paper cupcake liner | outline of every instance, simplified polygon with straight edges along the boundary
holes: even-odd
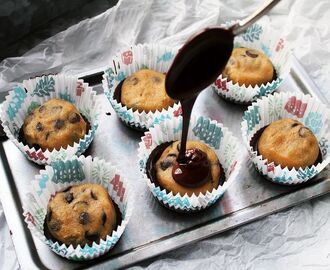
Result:
[[[299,93],[276,93],[258,100],[252,104],[244,114],[241,128],[243,139],[249,151],[252,161],[259,172],[267,178],[276,183],[290,185],[303,183],[314,177],[324,169],[330,162],[330,109],[316,99],[310,96]],[[255,151],[251,145],[251,141],[255,134],[264,127],[277,120],[283,118],[289,118],[297,120],[301,122],[312,131],[318,140],[322,158],[322,162],[309,167],[296,169],[294,168],[290,170],[288,167],[283,168],[279,165],[275,166],[274,162],[270,163]]]
[[[212,89],[223,98],[238,104],[249,104],[259,98],[267,95],[275,91],[289,72],[290,68],[290,50],[288,45],[284,38],[276,34],[270,26],[269,18],[265,17],[247,29],[243,34],[235,37],[234,42],[234,48],[241,47],[253,48],[261,51],[269,57],[276,71],[277,78],[271,82],[257,86],[246,85],[244,84],[240,86],[238,83],[234,83],[221,75],[218,78],[212,86]],[[221,26],[228,27],[236,22],[229,22]]]
[[[50,164],[53,160],[60,159],[64,159],[75,155],[79,155],[85,151],[95,136],[95,133],[98,126],[98,121],[100,109],[98,104],[96,104],[96,92],[83,81],[73,76],[59,75],[47,75],[23,81],[24,88],[20,86],[16,86],[7,96],[2,108],[1,116],[2,124],[8,138],[17,146],[24,156],[38,164]],[[33,147],[26,145],[19,141],[19,132],[28,113],[35,108],[41,105],[52,98],[62,99],[73,103],[84,117],[90,122],[90,129],[85,136],[72,146],[68,146],[59,150],[45,151],[41,149],[37,150]]]
[[[170,118],[175,117],[181,114],[181,106],[177,103],[161,111],[149,112],[142,111],[142,112],[128,108],[119,102],[114,97],[114,92],[119,83],[127,77],[141,69],[146,68],[152,69],[163,73],[167,72],[177,52],[177,49],[160,45],[150,44],[139,44],[123,50],[122,50],[111,59],[111,66],[104,71],[103,80],[103,88],[105,94],[119,118],[130,127],[141,130],[146,130],[155,124]]]
[[[68,259],[77,261],[88,260],[98,257],[108,252],[117,242],[123,233],[132,213],[131,194],[125,178],[114,166],[101,159],[81,156],[68,160],[57,160],[40,172],[31,183],[31,188],[30,192],[26,194],[23,203],[25,221],[32,234],[39,238],[53,251],[59,255]],[[99,184],[108,190],[110,197],[118,207],[122,217],[122,221],[112,233],[113,234],[107,236],[105,240],[101,239],[99,243],[93,242],[91,246],[86,245],[82,247],[79,245],[75,248],[71,245],[69,246],[47,239],[44,234],[44,221],[46,216],[48,203],[50,199],[56,192],[64,189],[70,186],[85,183],[92,183]]]
[[[157,146],[163,143],[181,140],[182,126],[182,116],[162,122],[151,129],[142,137],[142,141],[139,144],[139,148],[138,153],[140,170],[147,184],[155,198],[164,205],[172,210],[179,212],[195,212],[206,208],[212,205],[218,200],[237,177],[239,171],[241,166],[240,152],[239,150],[240,146],[237,140],[228,129],[216,121],[202,116],[198,117],[192,117],[189,128],[188,140],[194,140],[201,141],[205,143],[214,150],[224,171],[226,180],[223,185],[209,192],[197,194],[180,196],[180,194],[174,195],[170,192],[153,183],[148,177],[146,173],[146,164],[150,154]]]

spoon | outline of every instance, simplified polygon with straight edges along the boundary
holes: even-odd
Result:
[[[182,135],[179,154],[177,160],[180,164],[185,162],[186,143],[191,112],[195,101],[200,92],[215,81],[224,68],[231,55],[233,48],[234,36],[241,33],[278,3],[281,0],[270,0],[266,2],[251,15],[227,29],[219,27],[206,28],[190,38],[179,51],[174,60],[166,76],[165,87],[168,95],[172,98],[180,101],[182,105],[183,119]]]

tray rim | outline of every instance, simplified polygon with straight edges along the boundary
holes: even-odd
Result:
[[[215,235],[223,232],[257,220],[274,213],[326,194],[330,192],[330,178],[326,178],[308,185],[304,185],[294,191],[282,194],[265,201],[251,205],[223,217],[214,219],[182,231],[165,237],[138,247],[120,253],[112,257],[102,257],[85,263],[81,266],[75,265],[82,269],[107,269],[111,265],[112,270],[128,266],[181,247]],[[15,228],[15,232],[12,236],[18,261],[22,269],[31,269],[31,267],[39,269],[48,269],[42,262],[32,238],[32,234],[25,224],[21,211],[22,205],[12,173],[3,146],[3,142],[0,143],[0,153],[2,162],[0,162],[0,179],[5,178],[9,184],[0,189],[0,200],[8,191],[15,195],[9,200],[1,200],[8,227],[13,228],[10,225],[17,216],[23,226],[20,228]],[[290,74],[300,90],[306,94],[310,94],[329,106],[330,101],[326,99],[314,82],[309,76],[295,55],[292,52],[292,66]],[[104,69],[100,68],[77,76],[89,79],[94,75],[99,76]],[[23,248],[15,248],[17,244],[26,246],[29,251],[29,256],[17,251]],[[314,193],[300,197],[299,194],[310,189],[318,189]],[[13,204],[16,210],[15,214],[9,212],[8,204]],[[288,204],[285,199],[289,196],[294,198]],[[243,218],[250,213],[255,213],[247,219]],[[34,245],[32,251],[30,245]],[[194,238],[190,236],[194,233]],[[95,265],[90,268],[91,264]]]

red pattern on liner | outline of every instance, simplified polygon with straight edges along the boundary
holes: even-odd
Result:
[[[29,212],[27,212],[26,215],[26,220],[31,223],[35,226],[36,224],[35,225],[35,220],[31,213]]]
[[[219,79],[218,78],[215,82],[215,85],[220,89],[226,92],[228,92],[228,90],[227,86],[226,81],[223,81]]]
[[[120,198],[121,203],[123,200],[123,198],[125,194],[125,187],[123,187],[123,183],[120,180],[120,175],[118,175],[116,174],[112,180],[109,182],[113,185],[113,189],[117,192],[117,194]]]
[[[152,137],[151,133],[146,133],[144,138],[143,136],[143,140],[147,149],[151,149],[150,148],[152,144]]]
[[[27,149],[26,153],[31,159],[38,160],[48,160],[48,158],[44,156],[44,153],[43,155],[42,151],[37,152],[39,153],[35,152],[31,152],[28,150]]]
[[[133,58],[133,52],[131,51],[126,51],[122,53],[122,59],[123,63],[127,65],[132,64]]]
[[[286,110],[290,113],[297,116],[298,118],[302,118],[304,115],[305,111],[307,107],[307,103],[304,103],[300,100],[299,100],[295,98],[297,97],[293,96],[292,97],[291,96],[285,106],[285,110]]]

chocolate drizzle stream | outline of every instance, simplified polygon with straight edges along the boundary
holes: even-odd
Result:
[[[234,37],[232,31],[221,28],[207,28],[197,34],[187,41],[184,46],[180,49],[171,66],[166,76],[165,87],[168,95],[175,100],[180,100],[182,107],[183,125],[182,129],[181,146],[177,160],[178,164],[172,174],[174,180],[183,185],[191,185],[190,177],[193,172],[189,173],[188,170],[196,171],[192,166],[188,166],[189,162],[186,155],[186,145],[190,119],[193,106],[200,92],[215,81],[224,68],[230,57],[233,47],[233,41]],[[205,181],[203,176],[199,183],[194,183],[194,185],[200,185]],[[177,171],[186,172],[183,174],[176,174]],[[203,171],[206,171],[204,167]]]

